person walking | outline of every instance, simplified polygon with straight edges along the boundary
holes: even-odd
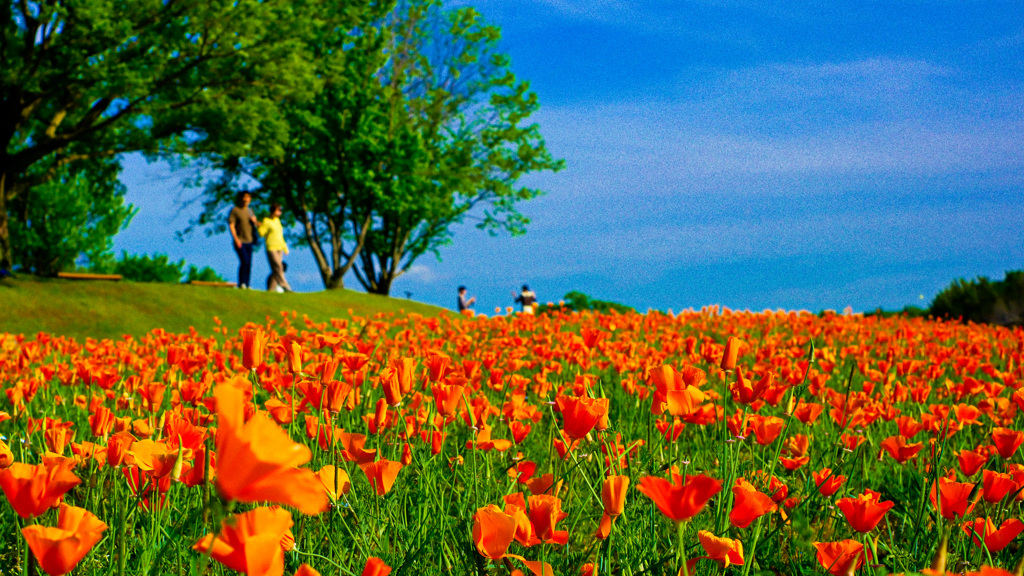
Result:
[[[241,192],[236,195],[235,204],[229,215],[229,228],[233,239],[235,251],[239,259],[238,282],[238,288],[247,289],[250,285],[251,268],[254,239],[254,231],[258,224],[255,216],[249,206],[253,196],[248,192]]]
[[[467,290],[466,286],[458,286],[458,297],[457,304],[459,313],[465,313],[465,311],[470,310],[470,311],[476,300],[475,296],[467,298]]]
[[[528,285],[524,284],[518,296],[516,294],[514,290],[512,293],[515,298],[514,301],[522,306],[522,312],[528,314],[534,314],[537,301],[535,293],[531,291]]]
[[[271,205],[269,216],[265,217],[260,225],[258,230],[261,236],[265,238],[266,253],[271,272],[267,279],[267,291],[293,292],[285,277],[285,270],[283,258],[289,251],[283,235],[283,226],[280,219],[283,212],[281,204],[275,203]]]

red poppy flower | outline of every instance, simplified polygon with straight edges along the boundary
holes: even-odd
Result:
[[[923,447],[923,443],[919,442],[911,444],[907,444],[907,439],[902,436],[893,436],[882,440],[881,445],[882,449],[898,462],[902,464],[916,457],[918,453]]]
[[[242,363],[245,368],[249,370],[253,370],[263,363],[267,341],[269,340],[269,335],[261,328],[251,329],[245,328],[240,331],[242,338]]]
[[[861,543],[848,539],[838,542],[818,542],[813,544],[817,551],[817,558],[821,566],[835,576],[848,576],[865,564],[866,551]]]
[[[1010,459],[1021,445],[1024,443],[1024,432],[1014,430],[1002,427],[998,427],[993,429],[991,436],[993,442],[999,454],[1005,459]]]
[[[676,522],[687,521],[700,512],[705,506],[707,502],[721,490],[721,481],[702,474],[689,476],[684,484],[680,484],[681,477],[674,474],[672,481],[661,478],[649,476],[641,479],[636,489],[652,500],[662,513]]]
[[[831,468],[825,468],[820,471],[812,472],[812,476],[819,491],[824,497],[829,497],[836,493],[846,480],[845,476],[833,474]]]
[[[895,503],[891,501],[880,502],[880,493],[865,488],[864,493],[855,497],[842,498],[836,501],[836,505],[843,513],[851,527],[857,532],[866,533],[872,531],[890,509],[894,507]]]
[[[574,396],[559,396],[556,400],[558,407],[563,419],[563,428],[567,436],[574,440],[582,439],[597,425],[602,416],[606,414],[608,409],[607,404],[595,399],[584,396],[580,397]]]
[[[738,528],[746,528],[755,520],[768,513],[777,510],[777,504],[767,495],[760,492],[751,484],[743,478],[739,478],[732,489],[734,496],[734,503],[729,518],[731,523]]]
[[[534,529],[534,533],[541,542],[554,543],[564,545],[568,542],[568,532],[556,530],[557,523],[569,516],[561,508],[561,499],[556,496],[544,494],[530,496],[528,502],[528,516]]]
[[[1001,473],[997,473],[990,470],[984,470],[982,475],[983,481],[983,488],[982,492],[984,499],[988,502],[993,503],[1001,501],[1008,494],[1012,491],[1016,490],[1016,483],[1010,474]]]
[[[387,576],[392,572],[392,568],[387,565],[381,558],[371,557],[367,561],[361,574],[361,576]]]
[[[978,472],[988,461],[990,456],[987,452],[983,454],[978,452],[964,449],[959,452],[958,459],[958,463],[963,474],[968,477],[972,476]]]
[[[942,516],[947,519],[953,520],[964,517],[972,511],[975,505],[977,498],[973,501],[968,500],[974,489],[974,485],[969,483],[961,483],[947,477],[940,477],[938,484],[938,490],[941,495],[941,500],[937,504],[936,497],[936,487],[934,483],[930,492],[930,499],[934,507],[941,503],[940,511]]]
[[[961,527],[964,533],[971,536],[975,546],[982,547],[982,541],[989,551],[994,554],[1002,550],[1024,530],[1024,522],[1017,519],[1009,519],[1003,522],[997,530],[994,524],[989,517],[977,518],[972,522],[963,523]]]

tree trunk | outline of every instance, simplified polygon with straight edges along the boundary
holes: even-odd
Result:
[[[0,269],[11,271],[13,265],[13,256],[8,223],[7,198],[6,173],[0,173]]]
[[[341,269],[337,269],[329,276],[325,276],[324,280],[325,290],[343,289],[345,288],[343,278],[344,275]]]

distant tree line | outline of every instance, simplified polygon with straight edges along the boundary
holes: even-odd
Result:
[[[875,314],[884,315],[901,314],[918,317],[929,316],[948,319],[960,319],[966,322],[987,323],[1011,326],[1024,325],[1024,271],[1007,271],[1003,280],[991,280],[983,275],[971,280],[961,278],[954,281],[938,293],[927,308],[909,306],[898,312],[886,312],[879,309]]]
[[[471,7],[445,8],[440,0],[239,0],[232,2],[67,0],[60,2],[8,2],[0,5],[0,248],[0,266],[48,275],[78,263],[109,268],[113,235],[128,224],[135,209],[124,202],[124,188],[118,181],[123,154],[137,152],[195,168],[206,178],[196,184],[203,213],[186,231],[222,232],[231,198],[240,190],[251,191],[259,203],[281,202],[292,241],[310,247],[326,288],[339,288],[350,270],[366,290],[385,294],[422,254],[435,254],[452,239],[451,226],[467,221],[492,234],[522,234],[529,221],[516,206],[542,192],[517,183],[527,173],[560,169],[530,117],[538,108],[537,96],[511,72],[509,59],[497,49],[501,32]]]

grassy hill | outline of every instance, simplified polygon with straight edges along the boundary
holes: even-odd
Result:
[[[379,312],[413,312],[430,316],[438,315],[443,309],[424,304],[347,290],[283,294],[258,291],[171,284],[60,280],[22,276],[0,280],[0,333],[31,334],[42,332],[72,336],[76,338],[118,338],[124,334],[138,336],[158,327],[171,332],[186,332],[191,326],[201,333],[211,334],[215,315],[230,329],[236,329],[249,321],[264,322],[268,316],[277,318],[282,311],[295,311],[317,321],[348,317],[349,308],[356,315],[369,315]]]

